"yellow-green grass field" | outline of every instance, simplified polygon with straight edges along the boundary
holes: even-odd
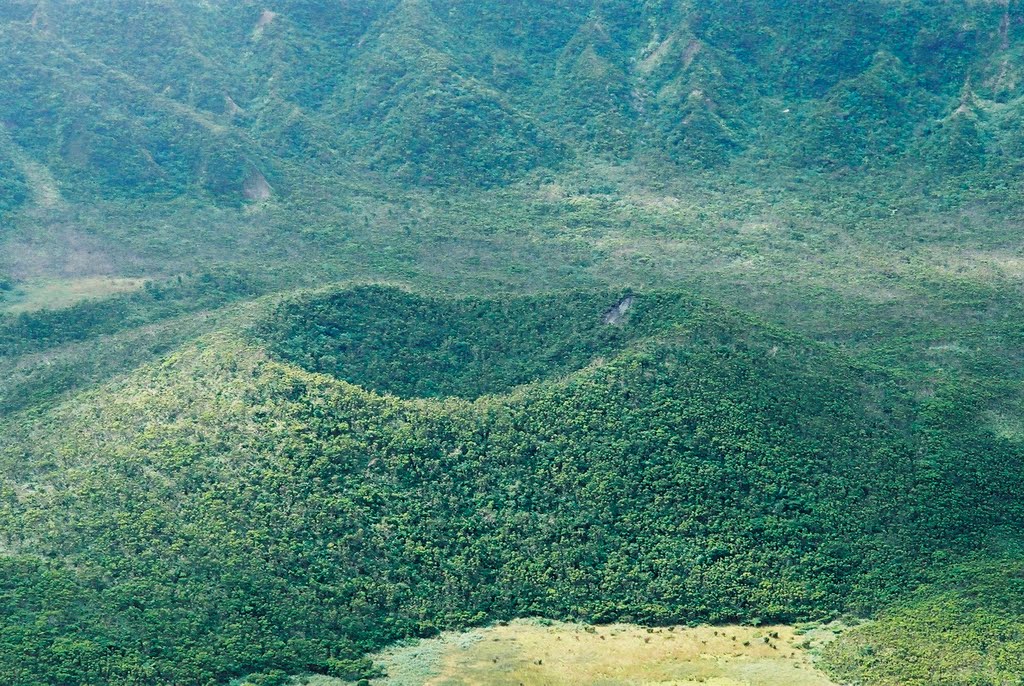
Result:
[[[751,626],[646,628],[622,624],[592,627],[568,623],[521,620],[505,625],[451,634],[385,650],[373,659],[387,671],[388,677],[371,681],[376,686],[562,686],[589,684],[600,686],[688,686],[695,683],[711,686],[828,686],[834,684],[814,666],[813,648],[835,636],[830,629],[808,631],[789,626]]]
[[[16,313],[47,309],[58,309],[70,306],[87,299],[103,297],[140,289],[145,283],[147,279],[96,276],[70,279],[51,279],[27,281],[18,285],[12,291],[0,292],[0,312]]]

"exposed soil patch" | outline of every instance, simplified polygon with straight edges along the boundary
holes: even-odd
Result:
[[[243,183],[243,193],[246,199],[253,201],[262,201],[270,198],[272,194],[272,189],[269,183],[261,172],[254,170],[247,177]]]
[[[22,160],[22,171],[29,183],[35,204],[40,207],[47,208],[54,208],[61,204],[62,200],[56,181],[49,169],[43,165],[30,160]]]
[[[675,40],[674,36],[669,36],[658,44],[648,55],[641,60],[637,66],[637,70],[642,74],[646,75],[651,73],[662,63],[674,44]]]
[[[275,21],[279,16],[279,14],[268,9],[264,9],[260,15],[254,27],[252,34],[252,39],[255,40],[262,38],[265,29]]]
[[[264,9],[257,21],[256,27],[261,29],[272,23],[279,15],[271,10]]]
[[[78,302],[94,298],[100,298],[136,290],[143,287],[146,280],[135,278],[97,277],[87,277],[78,279],[42,280],[19,284],[15,290],[0,297],[0,312],[6,311],[14,313],[45,309],[56,309],[68,307]]]
[[[627,312],[633,304],[635,296],[629,295],[622,299],[615,305],[611,308],[603,315],[602,319],[605,324],[615,325],[620,323]]]
[[[74,278],[90,276],[105,276],[115,271],[109,252],[96,238],[68,226],[55,224],[39,227],[34,234],[15,238],[4,244],[0,253],[0,268],[15,278],[21,280],[53,278]]]

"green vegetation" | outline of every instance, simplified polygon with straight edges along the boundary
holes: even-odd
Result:
[[[62,309],[36,309],[0,316],[0,405],[0,419],[6,413],[53,404],[66,393],[106,380],[132,364],[138,364],[170,351],[205,330],[217,319],[223,306],[255,293],[260,286],[229,273],[207,274],[187,278],[179,277],[163,283],[145,282],[142,289],[105,299],[87,299]],[[58,290],[57,296],[50,292],[50,300],[66,296]],[[18,296],[13,288],[8,293]]]
[[[959,650],[975,665],[949,683],[1005,683],[1019,663],[1010,602],[1016,553],[990,553],[988,540],[1019,535],[1024,442],[1024,259],[1021,249],[1024,141],[1024,10],[1018,2],[649,0],[256,2],[9,0],[0,10],[0,402],[0,682],[33,685],[285,683],[291,674],[375,679],[365,655],[394,640],[520,616],[655,623],[823,619],[842,613],[879,616],[829,649],[834,672],[867,683],[911,683],[947,671]],[[614,325],[603,318],[629,294],[635,298]],[[956,585],[977,569],[977,593]],[[951,618],[969,628],[950,638]]]
[[[396,639],[487,620],[533,615],[654,623],[793,620],[852,609],[866,613],[886,601],[939,551],[960,552],[994,525],[1016,525],[1021,513],[1002,504],[1007,489],[1022,478],[1005,445],[976,426],[965,403],[946,397],[918,404],[894,379],[807,341],[679,294],[640,293],[617,325],[602,320],[621,296],[570,294],[521,300],[441,302],[379,287],[304,296],[266,309],[251,325],[252,344],[225,333],[206,338],[102,391],[13,427],[3,449],[6,480],[1,528],[9,555],[8,607],[17,609],[19,634],[2,645],[4,678],[29,685],[57,682],[65,672],[86,683],[215,682],[261,669],[343,675],[372,670],[359,655]],[[515,386],[549,350],[526,343],[548,324],[586,333],[599,345],[562,354],[570,370],[606,354],[573,374],[474,402],[399,400],[266,358],[259,332],[308,331],[315,351],[328,339],[348,342],[361,354],[352,363],[373,383],[385,377],[398,389],[443,394],[445,348],[437,340],[473,349],[494,340],[494,323],[523,318],[505,329],[506,354],[523,342],[522,356],[495,370],[492,384]],[[409,331],[418,347],[387,345],[388,331]],[[409,323],[374,316],[385,312],[414,317]],[[978,472],[949,477],[965,461]]]
[[[308,296],[287,304],[260,332],[279,356],[312,371],[330,374],[370,389],[408,397],[456,396],[471,399],[484,394],[504,392],[516,386],[578,370],[596,358],[614,355],[638,335],[671,325],[671,319],[659,326],[657,309],[646,307],[630,312],[634,297],[606,292],[568,293],[550,296],[497,301],[428,299],[387,288],[362,288],[342,291],[311,303]],[[631,323],[629,329],[609,322],[618,303]],[[685,300],[676,297],[668,302],[669,310],[685,307]]]
[[[237,277],[205,274],[187,281],[180,278],[169,284],[148,283],[142,291],[100,301],[88,300],[69,308],[58,310],[45,309],[20,313],[0,319],[0,353],[11,356],[47,349],[61,344],[119,331],[141,323],[147,323],[185,312],[222,304],[230,299],[252,294],[252,287]]]
[[[907,686],[965,686],[969,684],[1018,684],[1024,669],[1024,567],[1017,557],[955,566],[941,574],[939,579],[918,589],[909,599],[884,612],[877,621],[851,631],[824,650],[828,669],[844,682]]]

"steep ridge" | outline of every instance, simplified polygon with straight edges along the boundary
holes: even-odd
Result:
[[[282,0],[271,10],[251,2],[227,6],[204,3],[16,3],[3,18],[4,69],[17,77],[5,82],[3,119],[21,144],[51,167],[60,159],[78,186],[87,182],[92,193],[147,197],[200,192],[237,200],[249,167],[290,178],[269,184],[284,189],[308,166],[379,173],[412,186],[507,185],[535,170],[558,170],[571,151],[630,159],[663,158],[697,172],[727,164],[757,140],[757,151],[801,149],[797,165],[810,161],[844,169],[906,161],[913,142],[954,109],[947,106],[969,81],[978,100],[1004,104],[1021,99],[1018,71],[1021,12],[1017,4],[805,3],[796,7],[763,0],[736,14],[727,3],[552,3],[547,7],[475,5],[473,17],[458,3],[422,0],[333,3],[327,7]],[[980,145],[963,149],[971,158],[998,157],[1009,132],[981,120]],[[112,20],[124,28],[127,41],[109,41]],[[72,93],[51,109],[47,93]],[[183,126],[187,133],[172,140],[171,131]],[[54,148],[49,131],[61,132]]]
[[[57,174],[65,195],[81,202],[98,194],[123,198],[151,195],[167,198],[197,189],[240,199],[245,168],[260,159],[254,145],[211,115],[158,92],[126,72],[106,64],[56,38],[23,27],[7,25],[0,34],[5,69],[14,75],[5,85],[14,99],[6,102],[2,115],[13,140]],[[53,91],[70,94],[54,108],[49,101]]]
[[[401,178],[412,183],[430,185],[468,182],[487,186],[510,180],[537,166],[554,164],[565,152],[555,139],[539,128],[532,118],[514,109],[498,91],[464,72],[446,47],[454,41],[447,27],[434,15],[426,0],[404,0],[381,21],[370,29],[359,57],[353,63],[347,78],[352,87],[337,89],[335,107],[372,168],[398,174]]]
[[[547,116],[557,122],[570,136],[599,150],[627,152],[632,144],[630,132],[635,115],[630,83],[627,74],[628,65],[621,64],[626,53],[614,40],[602,19],[595,17],[582,27],[564,47],[557,57]]]

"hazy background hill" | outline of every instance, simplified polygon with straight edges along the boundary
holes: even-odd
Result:
[[[418,185],[501,186],[539,169],[556,171],[592,154],[693,168],[715,168],[742,154],[780,166],[876,167],[904,162],[918,146],[938,148],[932,167],[948,164],[1015,165],[1019,132],[1005,125],[1019,107],[1021,7],[1011,2],[932,3],[891,1],[778,3],[625,2],[468,3],[422,0],[317,3],[283,0],[275,4],[186,2],[60,2],[14,1],[3,10],[4,123],[9,139],[6,158],[26,157],[45,168],[68,198],[208,196],[224,203],[267,193],[260,176],[282,197],[323,169]]]

